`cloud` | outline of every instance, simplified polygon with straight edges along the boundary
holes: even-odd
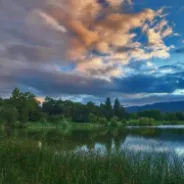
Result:
[[[81,67],[79,66],[81,61],[85,60],[86,65],[89,65],[98,58],[93,51],[107,55],[105,62],[108,68],[114,66],[114,72],[109,72],[109,76],[105,78],[109,80],[115,76],[116,71],[121,71],[122,66],[132,60],[147,60],[155,57],[158,58],[168,58],[171,47],[165,45],[163,39],[174,32],[165,19],[160,21],[158,19],[162,19],[163,9],[156,11],[149,9],[144,9],[137,13],[129,12],[124,13],[119,7],[123,7],[128,5],[132,6],[133,2],[129,0],[112,0],[102,1],[99,3],[95,0],[78,1],[78,2],[71,0],[55,0],[23,1],[19,0],[16,2],[12,0],[7,0],[6,5],[9,14],[7,18],[5,10],[3,13],[4,18],[9,22],[19,22],[21,27],[14,28],[11,24],[7,25],[4,25],[4,29],[8,31],[8,37],[12,36],[14,38],[10,43],[4,40],[8,52],[16,58],[21,55],[31,62],[40,62],[37,60],[54,62],[60,59],[61,65],[65,61],[72,62],[76,62],[78,67],[86,68],[86,71],[80,73],[84,75],[89,71],[88,66],[84,67],[84,63],[82,61]],[[138,35],[134,30],[138,28],[142,29],[144,26],[144,35],[148,37],[148,45],[141,44],[136,40]],[[89,75],[96,78],[96,73],[101,74],[100,78],[104,77],[101,67],[98,71],[98,65],[95,70],[94,75]],[[14,9],[10,10],[8,6],[11,2],[14,6]],[[109,4],[105,9],[101,4],[102,2]],[[92,54],[94,59],[91,60],[91,55]],[[131,48],[125,52],[126,48]],[[155,26],[153,23],[157,22]],[[122,51],[120,54],[120,47]]]
[[[180,54],[184,53],[184,48],[179,48],[175,50],[175,53]]]
[[[130,5],[133,4],[132,0],[107,0],[108,3],[113,7],[120,7],[121,4],[125,4],[126,3]]]
[[[98,94],[98,95],[106,93],[111,90],[115,90],[116,86],[112,83],[105,81],[101,79],[94,79],[89,77],[85,77],[81,75],[72,74],[68,72],[62,72],[55,66],[49,67],[51,66],[46,64],[39,67],[36,65],[30,65],[32,66],[26,65],[24,66],[24,70],[18,66],[14,66],[7,72],[2,73],[1,67],[0,70],[0,81],[4,81],[1,84],[1,90],[4,91],[4,85],[8,93],[15,87],[18,87],[24,90],[30,89],[40,96],[40,95],[47,96],[47,95],[54,96],[59,96],[64,94],[77,95],[85,94],[92,95]],[[12,70],[14,74],[10,74]],[[4,66],[4,68],[6,67],[8,66]],[[9,88],[6,87],[9,86]]]
[[[114,77],[120,77],[122,72],[118,66],[116,66],[112,63],[106,63],[102,58],[98,57],[93,57],[89,59],[81,61],[77,66],[76,69],[77,72],[85,74],[85,75],[90,77],[93,76],[96,78],[101,78],[107,80],[109,79],[109,76]]]
[[[23,57],[29,61],[36,62],[50,62],[50,61],[55,55],[56,54],[52,49],[43,47],[41,46],[23,45],[13,45],[10,47],[6,49],[7,53],[10,58],[19,60],[22,56]]]
[[[71,0],[7,0],[2,3],[0,11],[0,89],[8,93],[15,87],[19,87],[23,89],[30,89],[40,95],[50,95],[56,96],[61,94],[76,95],[84,94],[101,96],[102,95],[107,95],[116,91],[122,93],[132,93],[135,85],[135,92],[141,92],[172,91],[174,87],[169,86],[162,78],[156,78],[151,75],[156,71],[155,66],[151,62],[151,58],[159,58],[164,59],[170,56],[170,50],[174,47],[165,44],[164,39],[174,34],[174,32],[166,19],[162,8],[158,10],[144,9],[134,12],[133,6],[134,2],[130,0],[104,0],[100,1],[92,0],[81,0],[77,1]],[[133,62],[141,64],[140,69],[134,69],[130,66]],[[140,35],[145,37],[145,43],[139,39]],[[72,65],[68,71],[61,69]],[[128,66],[132,73],[126,71]],[[163,82],[164,86],[161,90],[161,82]],[[144,72],[141,77],[139,71]],[[151,77],[145,75],[146,71]],[[175,85],[174,81],[171,85]]]
[[[153,75],[139,74],[133,75],[119,79],[116,79],[117,86],[120,87],[116,90],[123,93],[131,94],[146,93],[171,93],[175,91],[176,89],[180,89],[184,88],[184,81],[183,77],[184,75],[183,70],[182,72],[172,73],[170,74],[169,72],[164,75],[157,76]]]

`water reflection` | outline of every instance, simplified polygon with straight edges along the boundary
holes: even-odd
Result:
[[[164,128],[162,127],[141,127],[122,129],[109,129],[90,131],[68,130],[61,131],[63,130],[41,131],[35,131],[17,130],[5,129],[0,131],[0,141],[11,138],[25,140],[30,140],[35,141],[35,145],[37,145],[40,147],[46,146],[50,146],[59,151],[70,151],[74,152],[79,151],[90,151],[95,152],[99,151],[103,154],[108,154],[121,152],[123,149],[127,149],[133,152],[155,152],[168,153],[173,152],[179,156],[184,155],[184,127],[174,127],[173,128],[169,127]]]

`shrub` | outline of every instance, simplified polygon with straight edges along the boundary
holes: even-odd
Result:
[[[105,125],[107,125],[108,124],[108,120],[104,117],[99,117],[98,120],[99,123]]]
[[[155,124],[155,120],[152,118],[143,117],[139,119],[139,125],[154,125]]]
[[[127,123],[128,122],[124,119],[122,119],[121,123],[123,124],[121,125],[126,125]]]
[[[26,126],[26,125],[18,121],[17,121],[12,124],[12,128],[25,128]]]
[[[52,123],[55,123],[56,124],[61,122],[64,118],[64,116],[62,115],[52,115],[48,117],[48,121]]]
[[[113,116],[108,124],[108,126],[115,127],[122,125],[121,124],[121,122],[119,122],[119,118],[116,116],[114,116],[114,118]]]
[[[97,116],[95,114],[91,113],[90,113],[88,117],[89,122],[93,123],[97,122]]]
[[[12,106],[8,105],[5,106],[0,109],[0,115],[2,119],[2,120],[4,123],[9,125],[10,126],[17,121],[18,116],[18,112],[16,108]]]
[[[69,122],[65,119],[61,120],[60,120],[57,125],[60,127],[63,127],[61,128],[65,129],[69,127]]]
[[[135,126],[139,125],[139,121],[135,119],[132,119],[128,120],[126,124],[131,126]]]
[[[147,125],[147,126],[151,125],[155,125],[156,122],[155,121],[153,118],[141,117],[143,118],[136,119],[132,119],[127,122],[127,125],[138,126],[142,126],[140,125],[144,126]]]

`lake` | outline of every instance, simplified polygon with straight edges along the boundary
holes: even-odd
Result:
[[[154,152],[169,153],[173,153],[179,156],[184,156],[184,126],[155,126],[153,127],[127,127],[123,129],[119,129],[115,128],[100,130],[93,130],[89,131],[83,130],[51,130],[47,131],[23,130],[14,130],[8,129],[0,131],[0,141],[7,139],[17,139],[34,141],[35,145],[42,146],[51,146],[58,151],[69,151],[73,152],[84,151],[90,151],[99,152],[103,154],[107,153],[108,154],[119,152],[124,149],[130,150],[134,152]]]

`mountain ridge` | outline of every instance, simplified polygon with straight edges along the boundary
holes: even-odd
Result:
[[[162,112],[184,112],[184,101],[172,101],[170,102],[159,102],[152,104],[148,104],[140,106],[132,106],[126,107],[127,111],[130,112],[136,112],[148,110],[160,110]]]

